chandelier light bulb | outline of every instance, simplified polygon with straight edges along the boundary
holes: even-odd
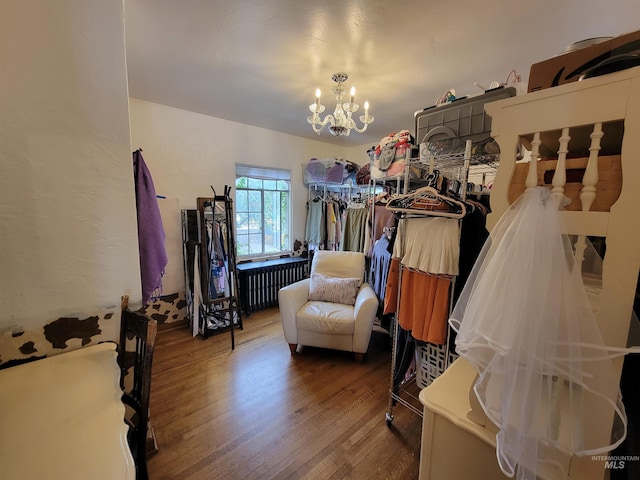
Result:
[[[370,123],[373,123],[374,119],[374,117],[370,115],[369,114],[369,102],[365,100],[364,107],[364,115],[360,116],[360,120],[365,126]]]
[[[355,94],[356,90],[355,91],[355,86],[352,86],[350,92],[350,103],[354,103]]]

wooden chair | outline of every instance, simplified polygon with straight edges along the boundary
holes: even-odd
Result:
[[[147,459],[150,449],[153,453],[157,449],[153,432],[149,425],[149,407],[152,363],[157,327],[157,321],[138,312],[134,312],[128,309],[128,296],[123,296],[121,304],[121,327],[118,354],[118,361],[121,371],[120,385],[123,391],[122,401],[128,408],[125,420],[129,427],[128,442],[136,464],[136,480],[148,480]],[[134,351],[127,351],[128,340],[132,340],[135,347]],[[149,437],[153,445],[149,448]]]

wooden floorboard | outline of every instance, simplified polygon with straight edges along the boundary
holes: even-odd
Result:
[[[420,417],[401,406],[395,406],[393,424],[388,427],[386,419],[391,354],[388,335],[374,331],[365,361],[357,364],[350,353],[308,347],[293,357],[283,336],[277,307],[254,313],[244,320],[244,331],[236,330],[236,348],[232,352],[229,331],[205,339],[192,337],[187,328],[163,331],[158,336],[154,358],[151,400],[151,420],[156,434],[159,451],[148,462],[151,480],[169,479],[182,480],[252,480],[285,479],[297,480],[380,479],[413,480],[418,478],[421,423]]]

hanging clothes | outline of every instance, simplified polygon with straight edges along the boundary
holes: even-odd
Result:
[[[460,233],[459,273],[456,279],[453,298],[455,303],[458,298],[465,284],[479,254],[485,242],[489,235],[486,225],[486,220],[487,210],[484,206],[471,201],[476,206],[461,220]]]
[[[459,269],[460,243],[458,220],[444,217],[424,217],[422,218],[411,218],[403,220],[403,227],[401,231],[404,239],[395,243],[393,257],[400,258],[403,265],[409,268],[433,274],[458,275]]]
[[[384,314],[397,311],[398,324],[404,329],[409,331],[416,340],[440,345],[446,342],[448,317],[451,291],[452,277],[458,274],[459,250],[459,229],[457,220],[444,217],[407,218],[400,222],[394,247],[384,299]],[[400,263],[403,267],[401,283],[397,279]]]
[[[400,271],[400,260],[397,258],[392,258],[390,263],[385,290],[383,314],[385,315],[397,312],[397,305],[400,283],[399,279]]]
[[[449,306],[451,279],[444,276],[431,275],[405,268],[402,275],[400,303],[398,318],[400,326],[411,333],[416,340],[441,345],[445,343],[447,336],[447,323],[449,312]]]
[[[209,273],[208,298],[217,298],[219,295],[224,294],[227,286],[227,259],[224,247],[225,238],[223,236],[223,229],[219,220],[215,219],[211,221],[207,220],[206,227],[207,236],[206,241],[210,269]]]
[[[325,205],[321,197],[317,196],[308,202],[307,203],[307,217],[305,235],[305,240],[308,244],[321,245],[323,244],[326,234],[325,219]]]
[[[370,283],[379,300],[380,305],[384,305],[384,300],[387,280],[389,273],[389,269],[391,261],[391,255],[389,251],[389,238],[384,234],[376,243],[373,249],[371,257],[371,273]]]
[[[137,217],[142,296],[143,306],[160,295],[162,287],[162,280],[168,260],[165,245],[166,238],[158,204],[156,192],[150,172],[147,167],[142,156],[142,149],[133,152],[133,164]]]
[[[339,244],[337,232],[337,204],[332,200],[327,200],[326,205],[326,230],[327,234],[326,247],[327,250],[336,250]]]
[[[440,345],[445,343],[447,336],[447,321],[449,312],[451,281],[450,277],[433,275],[409,269],[403,267],[401,283],[398,279],[399,277],[400,260],[396,258],[391,260],[385,292],[383,314],[387,314],[397,312],[398,323],[404,329],[411,332],[412,336],[417,340]],[[400,299],[398,308],[398,297],[400,293]]]
[[[386,203],[376,202],[369,209],[367,217],[365,255],[372,256],[372,252],[376,242],[384,235],[385,228],[392,228],[395,224],[395,213],[385,208]]]
[[[365,232],[366,221],[368,210],[364,204],[360,204],[349,206],[343,215],[344,222],[342,228],[342,241],[340,250],[345,251],[364,252]]]

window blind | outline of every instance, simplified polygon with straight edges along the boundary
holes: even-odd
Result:
[[[236,164],[236,177],[244,177],[242,176],[267,180],[280,180],[291,181],[291,171],[287,170],[267,167],[260,167],[241,164]]]

